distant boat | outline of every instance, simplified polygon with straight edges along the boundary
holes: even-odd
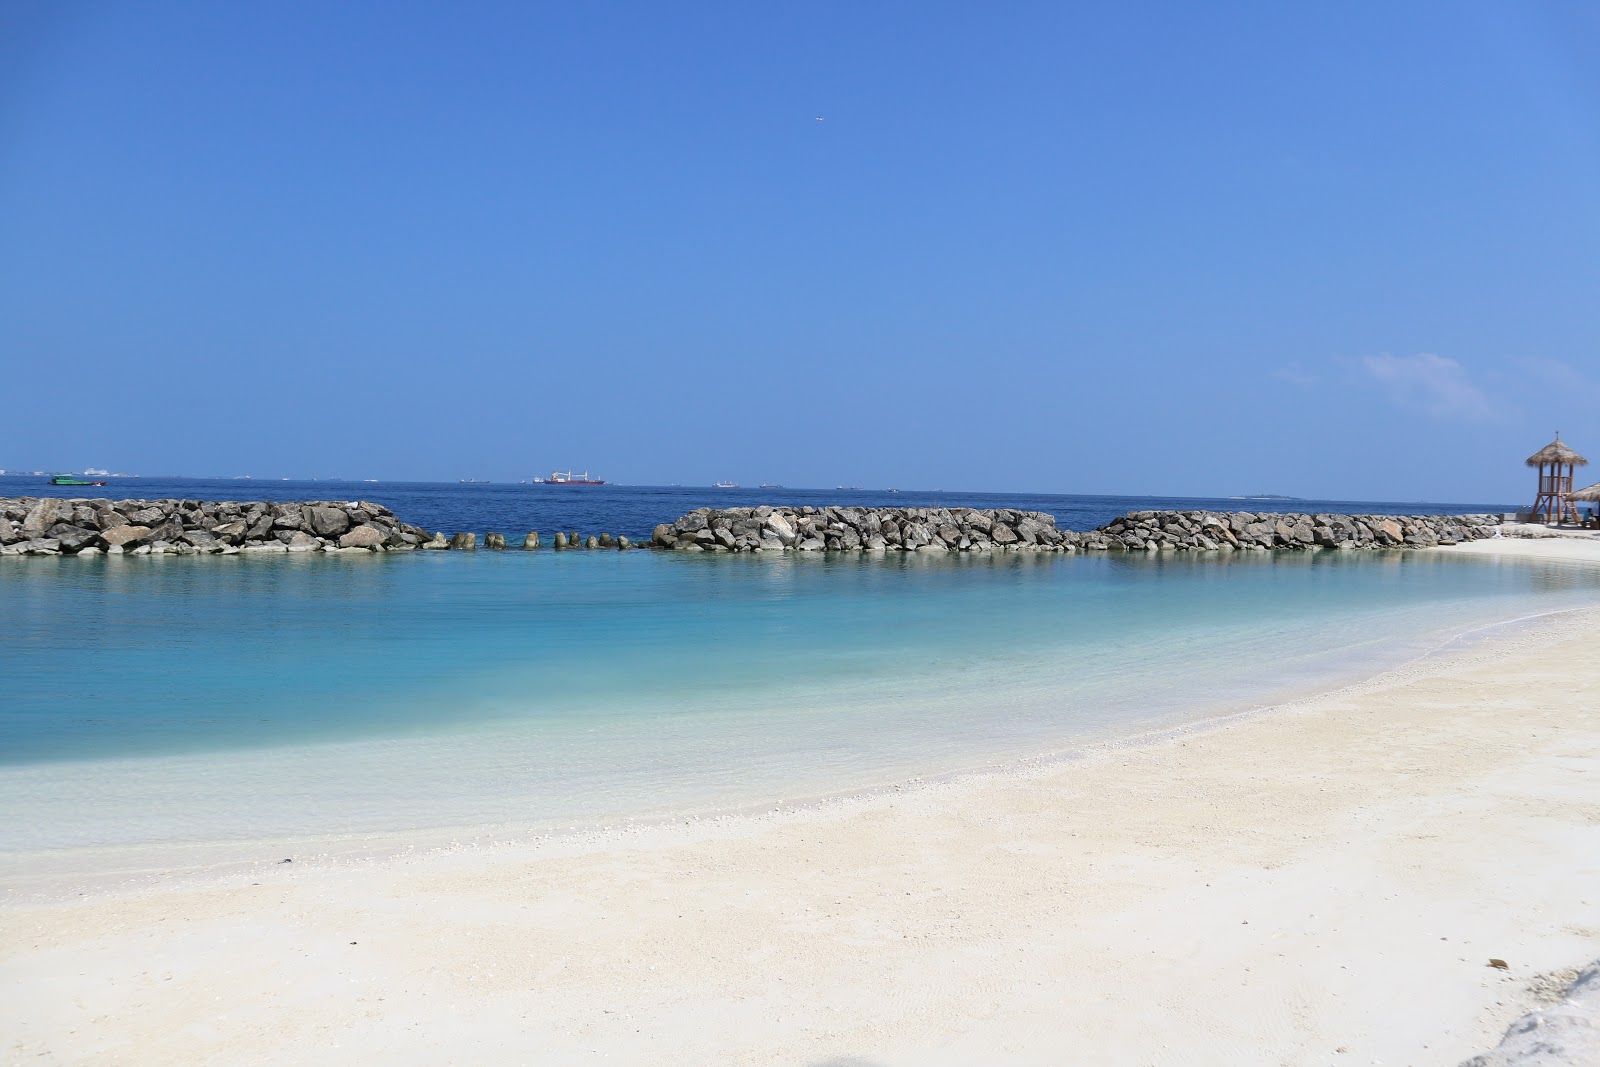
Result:
[[[600,486],[608,484],[603,479],[591,478],[587,470],[580,473],[571,472],[553,472],[545,479],[534,478],[534,484],[570,485],[575,486]]]
[[[887,489],[886,488],[886,492],[891,493],[898,493],[901,491],[896,488],[891,487]]]
[[[457,480],[459,484],[487,484],[491,481],[488,479],[473,479],[466,478]]]
[[[836,486],[836,490],[862,491],[864,487],[860,486],[853,486],[840,485]]]
[[[782,484],[774,483],[761,483],[758,488],[765,489],[778,489],[785,488]]]
[[[65,474],[58,474],[51,477],[50,484],[57,486],[103,486],[108,483],[103,480],[88,480]]]
[[[741,487],[738,483],[726,482],[719,481],[712,484],[714,488],[725,489],[736,489]]]

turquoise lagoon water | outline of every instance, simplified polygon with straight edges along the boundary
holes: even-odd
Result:
[[[646,815],[740,807],[876,785],[1158,728],[1264,704],[1391,666],[1477,626],[1594,602],[1596,579],[1580,567],[1424,553],[935,557],[753,556],[484,552],[394,556],[6,559],[0,577],[0,851],[24,851],[489,825],[561,827]]]

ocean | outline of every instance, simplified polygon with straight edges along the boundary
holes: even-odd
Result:
[[[867,556],[482,551],[355,556],[10,558],[0,562],[0,852],[16,857],[53,851],[495,826],[534,831],[754,807],[987,766],[1269,705],[1392,667],[1484,626],[1593,602],[1597,580],[1580,567],[1432,553]],[[924,503],[918,495],[470,485],[333,487],[318,483],[274,496],[372,499],[431,529],[621,531],[639,536],[693,506],[743,501]],[[959,502],[1049,510],[1067,526],[1090,527],[1132,507],[1203,506],[1190,501],[967,495]],[[187,482],[136,495],[254,499],[262,485]],[[1420,506],[1305,502],[1295,510],[1416,511]]]

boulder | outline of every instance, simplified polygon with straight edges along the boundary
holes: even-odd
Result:
[[[487,549],[498,549],[502,550],[506,548],[506,542],[503,535],[493,531],[489,531],[485,536],[484,544]]]
[[[314,533],[321,537],[337,537],[351,528],[351,518],[341,509],[329,506],[312,506],[303,509],[306,522]]]
[[[247,532],[247,528],[243,522],[235,521],[217,525],[210,531],[216,538],[229,545],[237,545],[243,541]]]
[[[363,524],[350,529],[338,538],[338,548],[354,548],[375,550],[383,547],[386,541],[385,533],[371,524]]]
[[[782,546],[791,546],[795,544],[797,539],[797,533],[794,527],[785,516],[780,513],[773,513],[766,517],[763,524],[763,528],[771,532]]]
[[[450,539],[449,547],[454,550],[474,550],[477,546],[476,534],[471,532],[459,532]]]
[[[540,537],[537,531],[530,531],[525,537],[522,546],[524,550],[537,550],[540,546]]]
[[[203,529],[186,530],[179,540],[197,549],[208,551],[214,550],[221,546],[218,538],[212,533]]]
[[[20,526],[21,537],[30,540],[39,540],[45,532],[59,522],[62,502],[57,498],[39,498],[27,512]]]
[[[284,543],[286,550],[293,553],[316,551],[323,546],[318,539],[302,530],[295,530],[289,532]]]
[[[107,530],[103,530],[99,537],[108,545],[121,547],[134,543],[139,543],[152,532],[150,527],[139,525],[124,525]]]

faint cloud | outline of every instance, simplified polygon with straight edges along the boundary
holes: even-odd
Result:
[[[1529,357],[1518,361],[1525,369],[1559,391],[1564,401],[1600,404],[1600,382],[1589,377],[1570,364],[1560,360],[1537,357]]]
[[[1420,410],[1434,417],[1478,421],[1494,421],[1501,415],[1481,389],[1471,381],[1465,369],[1455,360],[1429,353],[1420,353],[1412,356],[1379,355],[1363,357],[1360,364],[1368,377],[1386,390],[1397,406]]]
[[[1308,388],[1322,383],[1320,375],[1306,371],[1298,361],[1279,368],[1271,372],[1271,377],[1301,388]]]

